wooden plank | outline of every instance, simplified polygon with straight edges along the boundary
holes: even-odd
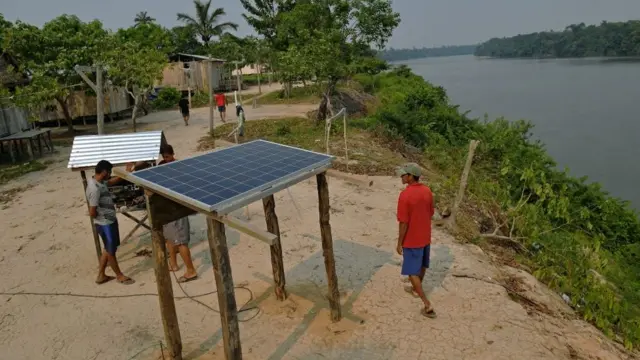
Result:
[[[285,288],[285,277],[281,241],[278,219],[275,210],[275,200],[273,194],[263,199],[263,206],[265,215],[265,219],[268,232],[277,236],[270,248],[271,261],[274,281],[274,289],[277,299],[283,301],[288,297]]]
[[[225,225],[219,221],[207,216],[208,234],[208,239],[217,292],[221,321],[221,325],[223,336],[225,359],[230,360],[237,360],[242,359],[242,355],[239,330],[237,306],[234,291],[234,286],[232,277],[232,273],[225,231]]]
[[[217,220],[256,239],[264,242],[271,246],[278,240],[278,236],[268,231],[263,230],[254,225],[237,218],[229,215],[223,216],[217,216],[213,214],[208,214],[208,216],[212,217]]]
[[[102,254],[102,250],[100,242],[96,228],[91,217],[89,217],[95,248],[98,261],[99,263]],[[81,171],[81,175],[83,186],[85,201],[87,201],[87,208],[89,211],[90,205],[89,207],[88,199],[86,199],[86,191],[88,183],[85,171]]]
[[[328,296],[331,312],[330,316],[332,321],[337,323],[341,318],[341,312],[340,297],[338,285],[333,247],[332,234],[330,223],[330,202],[327,179],[325,173],[316,174],[319,203],[319,215],[323,253],[327,277],[329,291]]]
[[[151,228],[147,225],[144,223],[144,221],[147,217],[146,215],[143,220],[139,219],[138,219],[127,212],[123,211],[118,212],[136,223],[137,224],[136,228],[137,228],[141,226],[148,230],[151,230]]]
[[[173,294],[171,278],[167,260],[166,241],[163,235],[163,227],[153,220],[155,216],[160,216],[165,210],[156,203],[157,197],[149,196],[147,192],[147,209],[150,222],[152,226],[151,236],[152,240],[152,248],[154,259],[154,270],[158,292],[159,302],[165,339],[172,360],[182,360],[182,346],[181,337],[175,305]]]

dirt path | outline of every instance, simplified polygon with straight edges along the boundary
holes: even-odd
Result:
[[[319,231],[315,182],[306,181],[276,195],[276,210],[280,220],[289,299],[279,303],[271,293],[269,247],[231,229],[227,229],[234,279],[239,307],[251,301],[240,314],[244,359],[624,359],[624,354],[590,326],[574,318],[561,300],[527,275],[514,270],[496,268],[477,246],[462,245],[435,228],[432,265],[424,284],[440,315],[434,320],[419,317],[419,302],[402,291],[399,256],[394,254],[396,227],[394,209],[400,185],[396,179],[376,177],[372,188],[363,188],[332,178],[330,182],[333,237],[345,319],[336,325],[328,321],[325,278]],[[123,270],[137,281],[131,287],[110,283],[100,286],[94,284],[96,262],[79,175],[66,170],[67,148],[57,156],[58,161],[43,172],[30,174],[7,186],[30,186],[0,212],[0,269],[2,293],[57,293],[70,295],[0,295],[0,354],[7,359],[157,359],[163,337],[151,259],[135,253],[151,247],[148,233],[139,231],[139,237],[123,245],[118,255]],[[223,359],[219,315],[185,297],[183,290],[174,282],[176,301],[186,359]],[[146,127],[164,129],[179,158],[194,154],[198,139],[208,131],[208,110],[193,110],[192,126],[184,127],[177,112],[158,113],[141,120]],[[193,257],[201,279],[183,286],[191,297],[216,290],[205,235],[205,221],[200,215],[191,219]],[[510,299],[504,287],[496,284],[508,270],[522,279],[516,281],[531,302],[544,305],[541,312]],[[247,114],[252,118],[307,112],[303,107],[264,107]],[[264,228],[261,203],[250,205],[250,221]],[[197,298],[217,309],[217,296],[210,294]],[[121,218],[121,233],[126,233],[134,226],[131,221]]]

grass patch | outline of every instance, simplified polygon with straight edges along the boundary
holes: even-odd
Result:
[[[320,91],[316,85],[309,85],[302,87],[293,87],[288,98],[283,90],[281,90],[269,93],[258,99],[258,102],[263,105],[278,104],[297,104],[320,103]]]
[[[27,190],[31,188],[32,186],[30,185],[28,186],[21,186],[6,190],[2,191],[0,191],[0,205],[2,205],[2,210],[8,209],[10,206],[9,204],[13,201],[18,194]]]
[[[342,124],[337,124],[333,129],[330,139],[330,153],[337,157],[332,168],[358,174],[381,175],[390,175],[394,173],[395,167],[407,161],[405,157],[392,149],[393,144],[372,132],[363,129],[351,127],[347,129],[348,137],[349,161],[348,170],[345,156]],[[244,142],[258,139],[262,139],[324,153],[325,149],[324,130],[323,126],[315,126],[313,121],[303,118],[283,118],[248,122],[245,126],[245,138],[238,141]],[[215,129],[213,136],[209,135],[200,139],[199,150],[212,149],[212,139],[222,139],[228,141],[234,141],[226,136],[233,130],[235,124],[226,124]]]
[[[44,170],[47,166],[41,162],[35,161],[31,161],[23,164],[4,166],[0,167],[0,185],[4,185],[10,181],[31,172]]]

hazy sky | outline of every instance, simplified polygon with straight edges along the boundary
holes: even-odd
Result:
[[[393,8],[401,14],[402,22],[388,45],[398,48],[447,45],[473,44],[492,38],[550,29],[561,29],[572,23],[599,23],[603,20],[612,21],[622,21],[640,18],[640,0],[393,0]],[[193,7],[191,0],[4,0],[0,0],[0,10],[9,21],[20,20],[40,25],[54,17],[66,13],[78,15],[83,20],[100,19],[108,27],[113,29],[131,26],[136,12],[145,10],[161,24],[170,27],[178,24],[176,17],[176,12],[190,12]],[[239,0],[213,0],[214,5],[225,9],[228,15],[227,20],[238,23],[240,36],[248,34],[252,31],[241,16],[243,10]]]

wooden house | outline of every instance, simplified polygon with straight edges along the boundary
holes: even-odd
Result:
[[[213,65],[213,72],[212,77],[214,90],[218,89],[225,83],[224,68],[224,60],[206,56],[180,53],[177,53],[169,56],[169,63],[165,68],[163,72],[163,79],[157,82],[156,87],[172,87],[182,91],[208,91],[209,87],[209,72],[208,67],[210,61]]]

